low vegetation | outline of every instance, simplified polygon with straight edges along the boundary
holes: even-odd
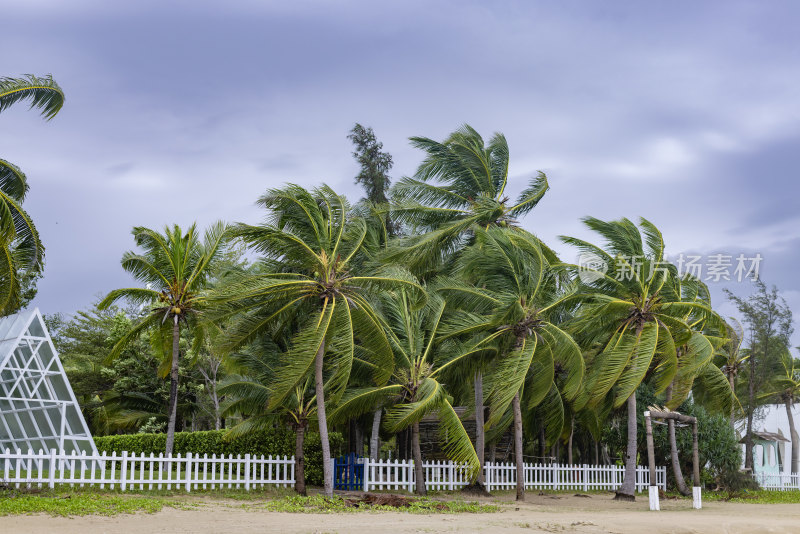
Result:
[[[180,503],[174,502],[167,499],[152,496],[109,494],[91,492],[31,491],[9,490],[0,490],[0,516],[32,514],[48,514],[54,516],[72,516],[95,515],[111,516],[121,514],[130,514],[139,512],[148,513],[154,513],[159,511],[165,506],[180,506]]]

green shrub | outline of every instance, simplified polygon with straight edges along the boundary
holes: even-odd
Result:
[[[226,431],[176,432],[173,454],[214,455],[257,455],[290,456],[294,455],[295,434],[286,428],[252,432],[245,436],[230,440],[223,439]],[[129,434],[98,437],[94,438],[98,451],[115,452],[127,451],[131,453],[150,455],[157,455],[165,450],[166,442],[166,434]],[[319,433],[308,433],[304,443],[305,467],[305,477],[308,485],[323,485],[322,456]],[[337,455],[341,450],[344,442],[342,435],[337,432],[331,432],[329,437],[333,456]]]

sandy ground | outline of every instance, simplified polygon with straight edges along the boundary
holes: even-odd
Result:
[[[649,512],[646,498],[640,498],[634,503],[613,502],[610,496],[597,494],[587,497],[561,496],[557,497],[529,494],[525,503],[517,505],[511,500],[503,504],[501,512],[487,514],[419,515],[400,513],[296,514],[259,511],[257,502],[200,500],[198,508],[185,510],[166,508],[159,513],[126,515],[110,517],[93,516],[70,518],[57,518],[43,515],[0,517],[0,532],[12,534],[56,532],[62,534],[127,533],[273,533],[364,533],[515,532],[554,532],[634,534],[653,533],[726,533],[800,533],[800,505],[763,505],[709,502],[699,511],[692,510],[690,501],[662,501],[662,512]]]

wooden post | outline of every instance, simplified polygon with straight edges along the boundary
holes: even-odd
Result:
[[[648,455],[649,477],[649,503],[651,511],[659,511],[660,507],[659,496],[657,484],[654,450],[654,444],[652,430],[652,424],[649,410],[644,412],[646,432],[646,439]]]
[[[699,450],[698,441],[698,427],[696,419],[695,419],[692,426],[693,440],[693,509],[702,509],[702,503],[700,481]]]

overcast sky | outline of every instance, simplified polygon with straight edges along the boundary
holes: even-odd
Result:
[[[0,156],[21,166],[32,189],[26,203],[47,247],[46,272],[35,303],[44,313],[77,311],[113,288],[132,284],[118,263],[123,252],[133,247],[132,226],[205,225],[215,220],[257,222],[263,217],[253,202],[265,189],[289,181],[311,187],[324,181],[356,201],[363,193],[352,183],[357,170],[346,135],[356,121],[372,127],[395,161],[392,177],[412,174],[422,157],[406,140],[414,134],[441,139],[466,121],[488,138],[496,130],[507,135],[511,152],[512,189],[519,190],[538,169],[548,173],[552,190],[523,224],[574,261],[575,252],[557,244],[557,234],[588,236],[579,219],[589,214],[605,219],[646,216],[664,232],[669,254],[721,254],[736,256],[761,254],[760,274],[766,283],[777,285],[800,317],[800,225],[798,172],[800,131],[800,35],[796,29],[800,6],[797,2],[574,2],[530,1],[272,2],[264,0],[211,2],[5,0],[0,38],[0,75],[52,74],[68,95],[62,112],[48,123],[21,104],[0,115]],[[750,286],[735,280],[711,284],[719,310],[731,314],[720,288],[747,295]]]

